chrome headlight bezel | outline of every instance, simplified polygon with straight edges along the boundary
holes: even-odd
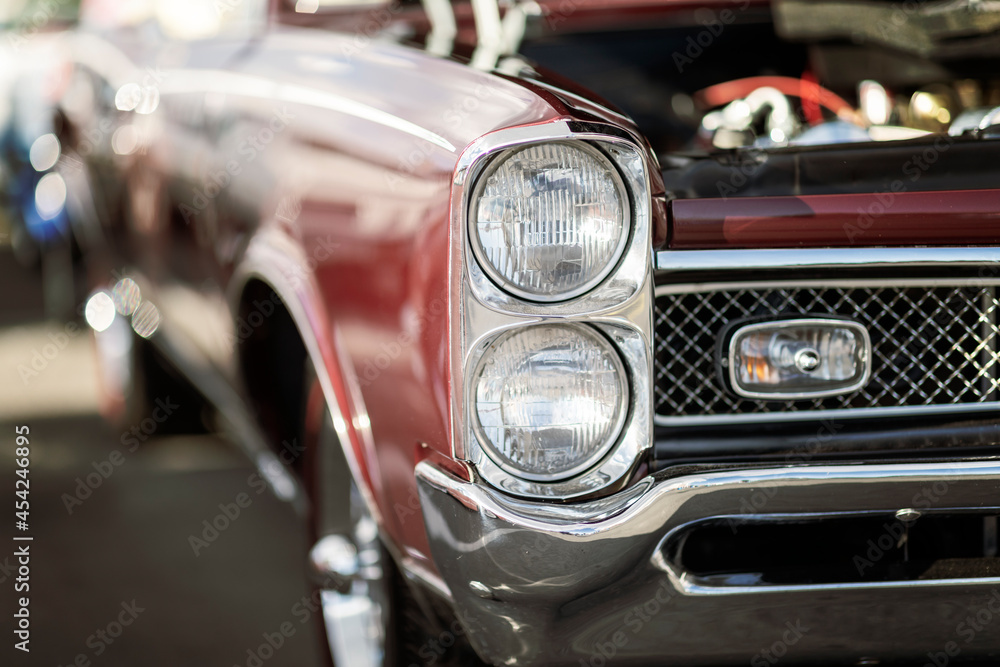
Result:
[[[643,362],[649,360],[643,337],[634,327],[611,321],[588,321],[585,326],[591,326],[607,338],[620,357],[628,390],[624,422],[613,439],[603,448],[600,456],[569,477],[555,476],[528,476],[498,462],[488,454],[488,446],[480,441],[477,426],[474,374],[490,347],[500,338],[513,330],[532,326],[538,323],[521,323],[493,332],[477,344],[470,357],[469,381],[465,391],[467,411],[464,421],[468,427],[469,460],[484,479],[494,486],[514,495],[536,498],[563,499],[589,495],[621,481],[635,466],[641,454],[648,445],[651,435],[649,420],[642,417],[642,413],[651,409],[651,396]]]
[[[540,143],[531,143],[510,148],[499,152],[490,158],[489,162],[476,178],[476,185],[469,200],[468,221],[468,235],[472,252],[478,262],[480,268],[501,290],[526,301],[540,303],[554,303],[571,300],[589,292],[602,283],[616,268],[631,238],[632,226],[631,205],[628,191],[619,169],[607,155],[594,144],[581,141],[539,142],[545,145],[566,145],[585,153],[597,162],[602,163],[608,168],[619,199],[623,229],[615,248],[607,263],[596,275],[573,289],[549,295],[534,293],[519,286],[500,272],[487,257],[479,234],[475,228],[480,198],[489,178],[505,163],[519,153]]]
[[[590,125],[590,131],[575,131],[572,123],[559,122],[546,125],[502,130],[482,138],[467,149],[457,170],[453,187],[452,210],[455,238],[461,245],[453,248],[453,268],[468,274],[467,288],[475,299],[490,309],[511,314],[550,317],[576,316],[616,309],[638,294],[652,265],[650,187],[646,164],[642,153],[631,138],[598,132]],[[630,219],[624,248],[608,272],[587,291],[572,297],[548,302],[523,298],[501,288],[487,273],[476,254],[470,228],[472,203],[482,177],[487,173],[496,156],[534,144],[568,141],[586,145],[602,154],[615,168],[624,185]],[[461,252],[461,263],[455,262],[457,252]]]
[[[453,429],[453,457],[470,463],[483,481],[496,488],[516,496],[539,499],[569,500],[611,491],[624,485],[652,444],[652,206],[649,168],[656,161],[643,152],[639,138],[615,126],[594,123],[556,122],[502,130],[486,135],[469,146],[460,157],[452,186],[451,301],[451,421]],[[625,185],[631,219],[625,247],[609,273],[589,291],[567,300],[548,303],[526,300],[502,289],[485,273],[471,245],[469,213],[477,182],[497,154],[531,144],[560,141],[588,143],[612,162]],[[579,322],[598,328],[618,349],[630,386],[629,409],[618,439],[601,459],[572,478],[548,481],[529,480],[499,466],[487,454],[477,435],[471,412],[474,407],[470,393],[476,368],[489,344],[510,328],[554,321]]]

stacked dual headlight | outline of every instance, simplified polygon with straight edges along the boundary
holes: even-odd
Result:
[[[482,361],[476,377],[475,407],[480,433],[492,456],[501,467],[525,479],[548,481],[563,479],[584,471],[601,459],[612,446],[624,422],[627,410],[628,388],[625,371],[618,353],[607,339],[590,327],[570,324],[526,326],[503,335]]]
[[[498,160],[480,181],[474,196],[472,231],[473,249],[487,274],[505,291],[530,301],[551,302],[572,298],[585,293],[603,280],[615,266],[629,236],[629,213],[628,200],[622,180],[608,159],[587,144],[552,143],[536,145],[514,151]]]
[[[501,153],[481,173],[470,201],[468,235],[475,259],[489,280],[512,300],[548,309],[573,300],[583,300],[615,270],[629,241],[632,228],[628,192],[616,165],[597,148],[580,140],[533,144]],[[615,346],[599,328],[583,322],[549,322],[511,328],[493,339],[472,373],[471,412],[474,429],[488,456],[497,466],[520,479],[546,483],[569,479],[591,469],[609,454],[623,429],[629,408],[629,375]]]

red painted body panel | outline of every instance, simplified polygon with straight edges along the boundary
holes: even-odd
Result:
[[[449,255],[451,235],[450,189],[459,155],[476,139],[499,129],[564,120],[614,123],[642,141],[631,121],[587,98],[586,91],[562,91],[557,82],[531,81],[475,70],[456,60],[434,57],[418,49],[369,38],[363,27],[339,33],[289,24],[288,5],[273,1],[271,27],[255,39],[133,51],[124,50],[105,77],[110,90],[157,71],[160,108],[143,117],[118,112],[101,135],[110,170],[123,180],[136,209],[126,244],[137,248],[135,259],[155,281],[170,275],[169,256],[182,258],[199,290],[208,275],[215,289],[238,295],[244,285],[233,282],[255,247],[275,242],[297,271],[283,297],[296,300],[303,315],[298,324],[312,338],[345,422],[347,443],[360,462],[361,483],[367,484],[397,548],[431,568],[422,517],[416,507],[415,463],[428,457],[443,462],[452,454],[451,405]],[[703,1],[588,0],[568,5],[545,1],[549,29],[558,31],[639,21],[705,6]],[[649,150],[654,247],[666,241],[667,221],[660,171]],[[383,25],[379,8],[353,9],[352,20],[375,21],[381,31],[394,21],[411,21],[419,38],[422,12],[400,7]],[[109,146],[116,128],[133,123],[143,131],[143,150],[116,156]],[[467,3],[457,10],[463,37],[473,27]],[[324,26],[325,17],[298,15],[295,23]],[[457,474],[469,471],[455,461],[444,466]],[[169,220],[171,207],[183,218],[183,226]]]
[[[357,375],[375,449],[363,452],[387,532],[403,552],[428,564],[425,532],[418,506],[413,470],[422,445],[443,454],[450,453],[449,401],[448,254],[450,223],[448,204],[453,170],[461,150],[476,137],[503,125],[543,122],[560,116],[562,111],[511,82],[405,48],[377,44],[347,58],[342,53],[347,38],[315,31],[289,29],[269,36],[239,70],[246,75],[306,86],[312,91],[360,101],[446,140],[450,149],[376,121],[300,104],[288,108],[298,119],[263,156],[265,170],[253,192],[262,222],[278,216],[277,202],[292,199],[298,214],[286,223],[307,256],[323,246],[333,248],[315,261],[314,277],[325,308],[323,327],[338,331],[342,354]],[[309,69],[323,59],[338,75],[320,78]],[[228,109],[241,104],[227,99]]]
[[[803,247],[996,245],[1000,242],[1000,189],[963,191],[842,194],[790,197],[758,197],[676,200],[670,202],[671,222],[671,249],[781,248]]]
[[[134,249],[131,260],[155,281],[166,278],[193,283],[194,291],[213,290],[239,298],[248,264],[263,261],[295,274],[274,289],[300,313],[297,324],[314,343],[314,360],[329,379],[327,399],[335,400],[344,416],[345,436],[384,521],[384,530],[399,550],[433,570],[417,500],[414,466],[427,457],[443,462],[452,456],[450,362],[450,312],[451,186],[460,155],[474,140],[499,129],[564,120],[613,123],[643,141],[631,121],[577,93],[565,93],[555,85],[476,70],[461,62],[382,40],[274,22],[258,39],[166,49],[148,61],[132,62],[125,54],[97,76],[115,90],[131,77],[141,81],[147,70],[158,72],[159,107],[150,115],[115,114],[101,135],[110,180],[123,180],[137,213],[124,227],[124,246]],[[133,123],[143,131],[143,150],[116,156],[110,144],[115,128]],[[654,205],[655,244],[667,234],[665,208]],[[647,156],[654,193],[664,191],[652,153]],[[443,465],[456,474],[470,474],[461,462]],[[241,341],[236,340],[230,355],[238,360]],[[92,52],[96,37],[80,44]],[[172,275],[172,269],[189,270],[189,276]]]
[[[309,307],[310,326],[330,352],[322,354],[349,427],[351,443],[363,463],[388,533],[402,552],[429,565],[425,531],[417,504],[414,466],[422,457],[451,455],[450,405],[448,251],[451,240],[450,188],[459,154],[477,138],[497,129],[568,119],[587,121],[612,119],[627,128],[628,121],[595,105],[573,109],[551,91],[396,45],[374,42],[360,51],[351,50],[352,36],[290,27],[271,32],[233,72],[212,73],[215,91],[228,91],[208,105],[206,126],[219,128],[212,157],[188,177],[198,183],[225,168],[226,159],[239,154],[242,143],[277,112],[291,116],[286,130],[277,133],[214,203],[219,215],[217,247],[238,247],[244,234],[254,237],[275,226],[300,249],[319,300]],[[350,405],[344,381],[355,374],[360,384],[360,405]],[[355,427],[361,412],[372,433],[369,445]],[[240,263],[239,254],[220,272],[225,280]],[[273,95],[261,96],[258,89],[276,85]],[[655,228],[665,231],[665,219],[661,214]],[[340,358],[352,367],[340,369]]]
[[[543,17],[545,31],[553,33],[567,33],[594,30],[625,29],[648,26],[652,23],[668,24],[683,20],[692,23],[695,11],[706,7],[744,11],[751,8],[767,8],[771,0],[571,0],[539,0],[537,4]],[[391,2],[369,7],[350,6],[325,8],[315,13],[295,13],[295,0],[271,0],[271,12],[275,20],[288,25],[301,26],[316,26],[356,35],[356,43],[367,42],[372,35],[389,27],[409,30],[417,41],[422,41],[429,30],[429,23],[421,5],[402,5]],[[476,44],[476,31],[471,1],[451,2],[457,27],[456,44],[470,46]]]

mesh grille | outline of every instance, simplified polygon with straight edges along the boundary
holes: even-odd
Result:
[[[920,287],[808,287],[780,286],[658,295],[656,299],[655,413],[662,418],[906,406],[921,406],[996,401],[1000,374],[996,319],[998,304],[993,286],[942,286]],[[765,401],[741,399],[725,391],[715,370],[715,346],[722,329],[729,323],[743,318],[780,315],[843,316],[867,326],[872,342],[872,377],[864,388],[849,394],[821,399],[797,401]]]

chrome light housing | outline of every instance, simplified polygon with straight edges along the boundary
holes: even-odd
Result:
[[[624,184],[614,165],[598,150],[584,142],[553,142],[512,149],[496,157],[479,180],[472,201],[470,216],[470,237],[475,255],[489,277],[505,291],[529,300],[546,302],[564,300],[584,294],[608,276],[620,257],[629,235],[630,212]]]
[[[500,335],[483,356],[473,377],[475,426],[488,456],[502,468],[525,479],[548,481],[565,479],[586,470],[603,458],[617,439],[625,420],[629,402],[628,379],[619,354],[608,340],[591,327],[577,324],[544,324],[515,329]]]
[[[727,364],[730,385],[733,392],[744,398],[771,400],[803,400],[847,394],[862,388],[871,376],[871,344],[867,330],[861,324],[849,320],[825,318],[796,318],[773,321],[766,321],[739,326],[729,337]]]
[[[460,157],[452,186],[451,306],[451,410],[454,458],[469,462],[481,480],[502,491],[519,497],[567,501],[621,489],[652,443],[652,203],[650,179],[656,163],[639,138],[611,124],[559,121],[494,131],[469,145]]]

